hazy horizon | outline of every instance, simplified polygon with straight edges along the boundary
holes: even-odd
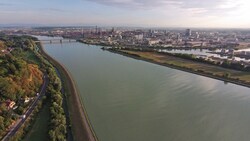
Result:
[[[51,1],[47,0],[38,0],[34,1],[28,0],[11,0],[13,1],[5,0],[1,0],[0,5],[0,26],[26,25],[35,26],[88,26],[92,25],[105,26],[114,26],[119,27],[123,26],[132,27],[149,27],[172,28],[246,28],[250,28],[250,18],[247,18],[250,11],[250,1],[246,0],[240,0],[236,1],[230,0],[211,0],[209,1],[193,0],[119,0],[55,0]]]
[[[170,29],[177,30],[183,30],[187,29],[200,30],[237,30],[250,30],[250,27],[197,27],[185,26],[181,27],[175,26],[177,27],[172,27],[150,26],[138,26],[118,25],[114,26],[110,25],[89,24],[90,25],[78,24],[63,25],[55,24],[16,24],[11,23],[9,24],[0,24],[0,28],[65,28],[70,27],[74,28],[75,27],[92,28],[96,28],[96,26],[100,28],[119,28],[144,29],[157,29],[161,30],[166,29],[172,30]]]

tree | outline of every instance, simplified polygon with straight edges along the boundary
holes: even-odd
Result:
[[[60,92],[57,92],[57,93],[51,96],[54,102],[55,102],[59,105],[62,106],[63,99]]]
[[[0,131],[5,129],[4,118],[5,117],[0,116]]]
[[[4,49],[6,47],[4,42],[2,41],[0,41],[0,49]]]
[[[19,106],[16,110],[17,114],[22,115],[24,112],[24,108],[21,106]]]
[[[230,62],[227,60],[223,62],[222,65],[222,66],[227,68],[230,67]]]
[[[8,72],[9,71],[5,68],[0,67],[0,76],[5,76]]]
[[[55,90],[59,91],[63,88],[62,87],[61,81],[59,77],[56,77],[54,81],[54,86]]]
[[[231,75],[230,73],[225,73],[224,72],[223,77],[229,78]]]
[[[14,64],[10,64],[9,67],[10,70],[12,74],[17,74],[17,70]]]

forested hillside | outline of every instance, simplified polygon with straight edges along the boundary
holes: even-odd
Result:
[[[29,100],[35,97],[40,87],[43,82],[43,73],[39,68],[39,64],[36,57],[31,55],[31,51],[35,49],[36,45],[31,37],[7,36],[0,36],[0,138],[4,132],[13,122],[18,116],[22,115],[25,110],[28,106]]]

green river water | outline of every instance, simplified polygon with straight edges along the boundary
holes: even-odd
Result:
[[[248,88],[228,83],[201,76],[173,69],[126,57],[101,50],[98,46],[90,46],[79,43],[64,43],[62,44],[44,44],[45,50],[53,57],[65,66],[74,78],[85,106],[94,130],[100,141],[250,141],[250,92]]]

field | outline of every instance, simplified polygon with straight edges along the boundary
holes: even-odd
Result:
[[[23,140],[24,141],[44,141],[48,140],[49,120],[50,122],[49,102],[46,102],[46,103],[38,114],[34,122],[34,123],[26,136]]]
[[[33,52],[29,50],[25,51],[24,51],[22,55],[22,56],[25,60],[29,60],[31,62],[29,63],[33,63],[39,65],[41,64],[39,63],[41,63],[39,59],[34,53],[35,52]]]

